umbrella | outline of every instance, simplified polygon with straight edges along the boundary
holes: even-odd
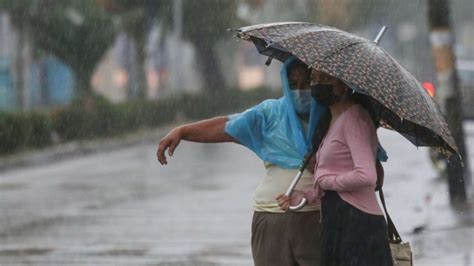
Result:
[[[357,92],[369,96],[371,105],[377,119],[382,127],[395,130],[404,136],[416,146],[431,146],[447,156],[457,153],[457,148],[446,122],[432,99],[413,75],[409,72],[387,52],[377,44],[380,34],[374,42],[333,27],[302,22],[286,22],[255,25],[237,29],[237,37],[254,43],[259,53],[269,56],[268,65],[273,58],[283,61],[290,56],[294,56],[311,67],[317,70],[339,78]]]

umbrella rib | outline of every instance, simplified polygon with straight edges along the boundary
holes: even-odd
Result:
[[[417,127],[415,123],[413,123],[414,127],[415,137],[415,146],[419,147],[417,146],[419,146],[418,138],[418,134]]]
[[[355,42],[342,47],[337,49],[334,50],[336,51],[331,51],[331,54],[325,56],[324,58],[326,58],[331,57],[345,49],[351,46],[363,43],[365,43],[365,41],[357,41],[359,42]]]
[[[272,36],[271,40],[273,44],[275,43],[279,44],[282,41],[298,37],[305,34],[309,33],[334,32],[345,33],[340,30],[336,28],[322,28],[315,30],[311,27],[310,27],[299,30],[290,36],[285,37],[283,36],[278,37],[276,36]],[[260,36],[254,33],[249,34],[248,32],[241,32],[242,39],[246,39],[243,35],[247,35],[253,37],[259,38],[266,41],[266,42],[270,41],[268,36]],[[369,41],[367,40],[359,37],[357,42],[353,43],[355,44],[367,42]],[[340,49],[343,49],[347,46],[345,46]]]
[[[379,114],[377,119],[379,120],[379,124],[380,126],[380,121],[382,117],[383,108],[382,105],[379,109]]]

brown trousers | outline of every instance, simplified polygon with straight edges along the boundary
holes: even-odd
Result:
[[[310,212],[268,213],[269,212],[254,212],[252,224],[252,234],[251,243],[254,262],[256,266],[294,266],[298,265],[303,266],[316,266],[320,265],[320,248],[321,237],[320,211],[312,211]]]

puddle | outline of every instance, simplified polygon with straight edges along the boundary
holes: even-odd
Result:
[[[0,250],[0,256],[21,256],[19,257],[26,256],[44,255],[53,251],[53,249],[49,248],[22,248],[20,249],[10,249]]]
[[[2,183],[4,184],[0,184],[0,191],[15,191],[24,189],[28,187],[28,185],[23,183]]]
[[[100,256],[128,256],[137,257],[144,256],[147,252],[147,250],[145,249],[136,249],[116,248],[118,249],[113,249],[107,250],[93,254],[93,255]]]
[[[215,184],[192,184],[191,187],[194,190],[214,191],[219,190],[223,188],[223,186]]]
[[[80,191],[86,191],[95,189],[95,187],[93,185],[80,183],[65,183],[61,185],[61,187],[67,190]]]

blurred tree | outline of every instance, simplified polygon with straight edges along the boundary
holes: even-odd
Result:
[[[24,71],[25,66],[24,62],[23,53],[25,44],[27,41],[26,26],[25,22],[21,20],[14,24],[17,35],[15,51],[13,58],[14,58],[14,69],[15,76],[14,80],[16,96],[15,98],[16,102],[16,107],[20,110],[26,110],[26,100],[25,98],[26,94]],[[20,10],[19,3],[9,3],[13,12],[9,13],[23,13],[23,10]],[[4,9],[3,7],[7,5],[7,0],[0,0],[0,8]]]
[[[27,46],[28,38],[26,33],[25,26],[26,26],[24,22],[20,22],[15,25],[16,27],[17,35],[15,51],[14,59],[15,77],[16,102],[17,109],[24,111],[27,109],[26,102],[26,92],[25,71],[26,67],[24,55],[25,46]]]
[[[181,10],[183,19],[182,24],[182,32],[183,38],[191,42],[196,51],[198,69],[204,82],[204,86],[207,91],[215,91],[226,87],[226,83],[220,67],[218,57],[216,51],[216,44],[223,38],[229,38],[226,29],[230,28],[236,20],[237,4],[237,0],[183,0],[183,5]],[[120,15],[123,29],[132,36],[139,48],[137,49],[138,65],[144,66],[143,62],[145,54],[144,50],[146,38],[151,25],[151,19],[156,18],[162,26],[164,32],[169,32],[172,30],[177,30],[176,25],[172,25],[173,17],[173,1],[169,0],[154,1],[150,0],[97,0],[105,9],[114,14]],[[144,78],[138,78],[144,82]],[[139,74],[143,77],[145,74]]]
[[[142,99],[147,97],[147,81],[145,61],[146,61],[146,42],[154,22],[159,20],[163,23],[169,19],[169,15],[168,15],[172,2],[169,0],[153,1],[155,0],[97,0],[97,3],[110,13],[117,16],[119,20],[120,30],[124,32],[133,39],[135,43],[138,69],[137,70],[137,91],[135,96]],[[132,94],[129,91],[129,96]]]
[[[35,47],[53,55],[57,57],[70,66],[75,74],[76,86],[76,96],[91,94],[90,80],[96,66],[115,38],[115,31],[111,26],[112,22],[111,18],[99,8],[94,0],[83,0],[79,1],[71,0],[0,0],[0,8],[7,11],[10,15],[14,25],[19,25],[26,30]]]
[[[201,0],[199,1],[185,0],[183,4],[183,38],[189,40],[194,46],[196,50],[197,62],[197,67],[200,72],[204,82],[204,89],[210,93],[226,88],[226,84],[222,70],[219,65],[218,57],[216,51],[216,45],[224,38],[229,38],[230,34],[225,31],[233,26],[237,20],[237,0]]]

